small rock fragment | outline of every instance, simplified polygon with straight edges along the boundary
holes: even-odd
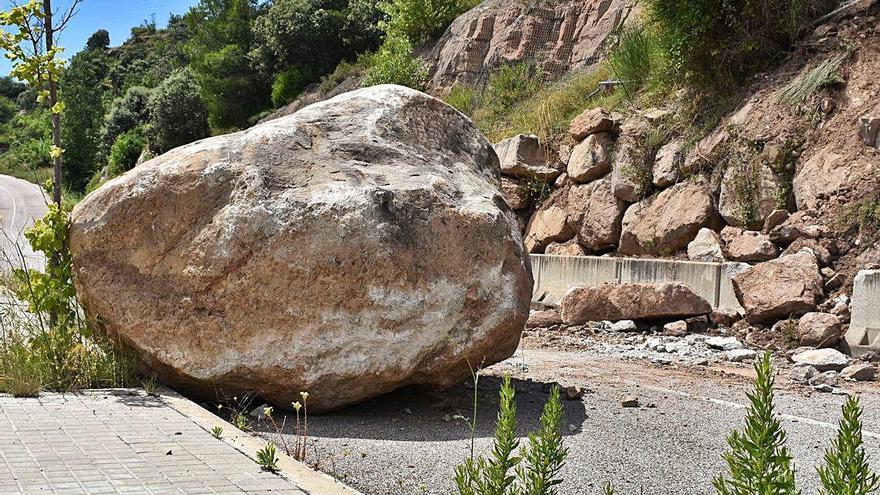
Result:
[[[734,337],[709,337],[705,342],[709,348],[726,351],[744,348],[743,344]]]
[[[634,396],[625,396],[621,401],[621,406],[625,408],[634,408],[639,407],[639,401],[638,397]]]
[[[795,363],[812,366],[820,371],[837,370],[841,370],[849,364],[849,358],[845,355],[835,349],[825,348],[827,349],[819,349],[809,350],[797,353],[791,358]]]
[[[870,364],[864,363],[858,363],[845,367],[840,373],[840,378],[858,381],[874,381],[876,374],[876,368]]]

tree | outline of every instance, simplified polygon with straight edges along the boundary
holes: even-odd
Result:
[[[150,100],[150,118],[147,133],[151,149],[159,153],[163,153],[173,148],[207,137],[210,133],[208,122],[208,111],[200,95],[200,88],[191,70],[183,69],[166,79],[155,91]]]
[[[266,107],[269,102],[269,84],[267,78],[250,67],[247,56],[252,48],[254,40],[252,26],[258,12],[256,0],[202,0],[183,17],[191,37],[184,49],[191,60],[189,64],[200,85],[203,99],[208,108],[211,127],[219,130],[245,126],[249,118]]]
[[[149,122],[149,108],[152,90],[139,86],[135,86],[128,89],[123,96],[114,99],[106,116],[102,140],[105,147],[111,146],[121,134],[145,125]]]
[[[86,50],[106,50],[110,45],[110,39],[109,32],[104,29],[100,29],[92,34],[87,41],[86,46]]]
[[[0,95],[14,100],[27,89],[27,85],[7,76],[5,77],[0,77]]]
[[[61,137],[66,146],[64,160],[63,177],[69,188],[76,191],[82,191],[89,179],[100,166],[100,157],[101,137],[104,120],[103,87],[102,82],[107,74],[107,64],[102,51],[84,50],[74,56],[59,82],[59,95],[67,103],[61,130]]]

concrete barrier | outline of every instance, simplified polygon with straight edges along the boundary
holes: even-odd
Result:
[[[880,270],[862,270],[856,276],[854,280],[851,310],[851,320],[849,329],[845,337],[845,343],[850,354],[856,357],[860,356],[869,351],[880,351]]]
[[[576,286],[589,286],[607,283],[651,283],[674,282],[682,283],[706,300],[714,308],[729,308],[744,312],[733,291],[732,283],[725,264],[666,260],[585,256],[566,256],[530,254],[535,283],[533,294],[533,303],[549,306],[557,306],[566,292]]]

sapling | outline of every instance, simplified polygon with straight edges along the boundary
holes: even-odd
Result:
[[[754,390],[747,394],[751,404],[748,408],[743,431],[734,431],[728,436],[727,441],[731,450],[724,455],[729,470],[728,477],[720,475],[712,482],[720,495],[795,495],[800,493],[795,487],[795,471],[790,453],[786,447],[786,434],[774,412],[773,373],[769,352],[764,355],[755,365],[757,375]]]
[[[838,433],[836,439],[832,440],[831,446],[825,452],[825,464],[817,469],[823,487],[820,491],[821,495],[866,495],[877,492],[880,488],[880,477],[871,470],[863,444],[861,415],[862,411],[857,397],[849,397],[842,407],[842,417],[839,422]]]

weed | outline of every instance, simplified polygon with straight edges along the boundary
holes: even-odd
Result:
[[[774,381],[770,353],[764,353],[763,357],[754,365],[757,375],[754,390],[747,394],[750,401],[745,420],[745,427],[742,432],[734,430],[728,437],[727,441],[731,450],[723,456],[729,468],[729,477],[719,476],[712,482],[720,495],[743,495],[764,494],[793,495],[801,493],[795,488],[795,472],[792,462],[792,458],[786,446],[786,434],[775,414],[773,389]]]
[[[537,179],[531,178],[526,181],[524,185],[530,204],[537,205],[539,204],[549,197],[551,190],[551,186],[547,182]]]
[[[842,83],[843,79],[839,72],[840,67],[849,55],[849,53],[844,53],[826,60],[804,75],[795,79],[781,90],[777,97],[777,101],[782,105],[793,108],[803,103],[818,90],[824,87]]]
[[[615,493],[613,484],[609,482],[606,482],[603,486],[603,495],[614,495]]]
[[[838,435],[832,442],[831,447],[825,450],[825,465],[817,468],[824,490],[819,491],[823,495],[867,495],[880,489],[880,477],[871,470],[863,444],[861,412],[858,398],[850,396],[842,407],[842,417],[839,422]]]
[[[607,58],[616,78],[622,82],[623,89],[627,92],[630,98],[652,79],[657,83],[661,80],[659,76],[662,55],[655,36],[652,36],[642,25],[623,26],[618,35],[618,42]]]
[[[265,447],[264,447],[257,452],[257,462],[261,469],[269,472],[276,473],[279,469],[277,465],[278,460],[276,447],[272,442],[268,442]]]
[[[472,116],[476,109],[479,98],[477,90],[474,87],[462,84],[455,84],[445,96],[444,101],[466,115]]]
[[[152,396],[157,396],[158,389],[159,385],[155,376],[150,376],[142,381],[142,387],[147,395]]]
[[[880,238],[880,189],[877,189],[860,200],[849,205],[839,213],[835,223],[838,229],[843,232],[851,230],[856,230],[859,236],[866,240],[869,244]]]
[[[217,439],[221,439],[223,434],[223,428],[220,426],[214,426],[211,431],[212,436]]]
[[[542,494],[550,495],[555,493],[555,486],[563,481],[557,477],[565,462],[568,450],[564,447],[561,432],[563,414],[559,388],[554,386],[541,415],[539,432],[529,434],[529,443],[522,449],[522,458],[515,455],[520,443],[516,435],[517,420],[516,415],[515,392],[509,377],[505,377],[502,383],[493,447],[489,458],[471,456],[455,469],[455,481],[460,495],[472,495],[488,493]]]
[[[789,318],[780,324],[780,331],[786,345],[791,348],[796,348],[799,344],[800,340],[797,329],[798,327],[798,320],[792,316],[789,316]]]
[[[250,427],[249,423],[246,412],[234,410],[231,415],[231,421],[233,425],[240,430],[247,431]]]

